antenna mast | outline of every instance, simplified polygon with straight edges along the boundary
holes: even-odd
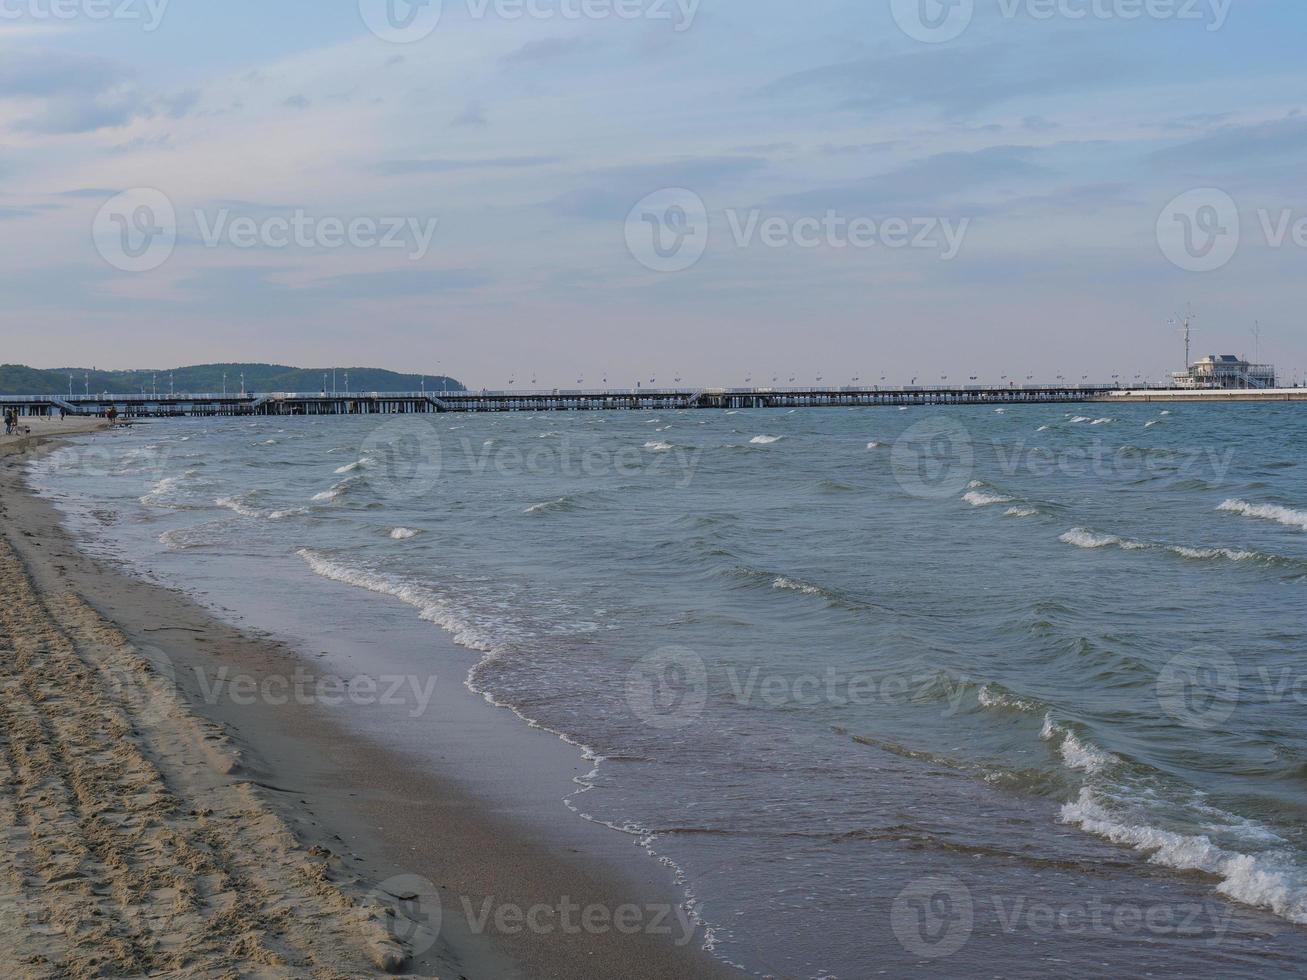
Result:
[[[1183,329],[1185,342],[1185,357],[1184,370],[1188,372],[1192,363],[1191,356],[1191,345],[1192,321],[1198,318],[1197,314],[1193,312],[1191,306],[1182,313],[1178,313],[1169,323]]]

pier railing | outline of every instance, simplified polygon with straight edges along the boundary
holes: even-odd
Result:
[[[23,415],[103,415],[112,410],[124,418],[183,416],[403,414],[474,412],[769,408],[1000,404],[1089,401],[1129,391],[1165,391],[1163,386],[1130,387],[1119,384],[1070,384],[1060,381],[1048,385],[1031,383],[885,386],[881,385],[634,388],[598,389],[587,388],[470,390],[432,390],[401,392],[335,392],[114,393],[59,395],[0,396],[0,404]]]

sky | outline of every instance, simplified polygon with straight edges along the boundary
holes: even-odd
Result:
[[[1272,0],[267,0],[0,0],[0,331],[7,335],[3,360],[42,367],[155,368],[214,361],[360,365],[455,376],[475,387],[667,384],[910,382],[1161,378],[1185,361],[1176,312],[1194,310],[1194,354],[1235,352],[1277,363],[1283,381],[1307,376],[1301,285],[1307,265],[1306,7]]]

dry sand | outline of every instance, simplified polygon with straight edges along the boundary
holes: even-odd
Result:
[[[343,729],[339,718],[312,706],[211,703],[201,697],[194,679],[224,667],[259,676],[286,675],[302,662],[294,648],[218,621],[180,594],[118,573],[76,550],[51,506],[27,492],[14,454],[43,451],[35,424],[33,437],[0,445],[0,836],[0,948],[9,952],[3,976],[318,977],[378,975],[416,945],[401,970],[424,977],[671,980],[738,976],[697,949],[660,934],[476,929],[462,911],[492,902],[526,909],[568,901],[609,910],[679,901],[663,870],[627,844],[631,864],[614,874],[606,845],[549,843],[501,806],[490,805],[456,780],[413,768],[412,761]],[[434,937],[402,916],[434,904],[439,928]],[[418,903],[399,874],[434,882],[440,893]]]

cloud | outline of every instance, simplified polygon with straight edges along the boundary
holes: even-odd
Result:
[[[471,269],[395,269],[376,272],[343,274],[318,281],[309,287],[317,297],[328,299],[358,299],[425,296],[476,288],[490,282],[489,277]]]
[[[502,57],[501,61],[507,64],[540,63],[559,60],[590,47],[590,42],[583,38],[575,37],[569,38],[555,37],[528,42],[512,52]]]
[[[1158,151],[1152,155],[1155,162],[1166,164],[1177,163],[1266,163],[1278,158],[1302,156],[1307,150],[1307,118],[1294,116],[1280,120],[1240,126],[1226,126],[1207,136]]]
[[[18,131],[45,134],[81,133],[124,124],[143,111],[144,107],[129,70],[103,58],[55,51],[9,49],[0,60],[0,91],[5,97],[40,103],[40,112],[19,121],[15,126]]]
[[[452,120],[451,125],[455,127],[483,127],[489,124],[484,109],[479,105],[474,103],[468,105],[465,110]]]
[[[623,219],[637,202],[648,194],[667,188],[682,187],[701,193],[761,170],[767,162],[762,158],[747,156],[693,158],[656,164],[627,166],[597,171],[584,175],[587,185],[565,193],[550,201],[548,207],[562,216],[606,221]]]
[[[912,53],[869,57],[789,74],[767,85],[760,94],[773,99],[792,98],[814,93],[834,98],[833,108],[877,111],[890,107],[932,105],[951,117],[966,116],[993,105],[1023,97],[1045,97],[1049,94],[1104,84],[1104,80],[1123,73],[1124,60],[1120,54],[1066,41],[1036,46],[997,42],[971,47],[924,48]]]
[[[404,268],[372,272],[346,273],[317,279],[306,283],[290,284],[276,277],[302,274],[291,266],[225,266],[200,270],[179,282],[178,286],[200,302],[207,313],[255,314],[269,309],[285,313],[304,312],[344,301],[424,297],[471,289],[487,283],[488,277],[473,270]]]
[[[929,213],[960,192],[994,187],[1007,183],[1025,188],[1030,181],[1053,175],[1054,171],[1035,162],[1040,151],[1028,146],[1000,145],[973,152],[954,152],[938,154],[915,161],[881,175],[850,184],[783,195],[772,202],[786,208],[807,212],[831,209],[883,214],[886,209],[911,210]]]
[[[461,171],[487,169],[520,169],[544,166],[558,162],[563,158],[547,156],[520,156],[469,160],[427,159],[385,161],[374,168],[377,173],[387,176],[446,173]]]

